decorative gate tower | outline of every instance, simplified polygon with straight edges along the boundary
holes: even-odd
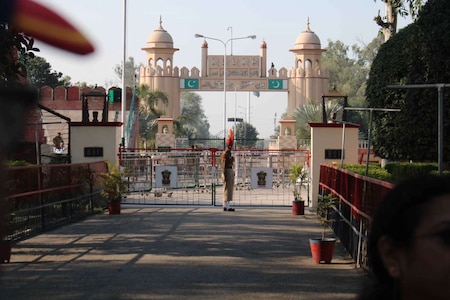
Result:
[[[148,38],[146,46],[141,49],[146,52],[147,64],[145,67],[141,67],[140,72],[140,84],[147,84],[151,90],[159,90],[165,92],[168,97],[168,105],[166,106],[162,103],[158,103],[158,109],[164,110],[167,116],[174,118],[178,117],[180,113],[180,97],[179,74],[178,68],[173,66],[173,57],[175,52],[179,50],[179,49],[173,47],[173,40],[171,36],[162,26],[162,21],[160,17],[159,27],[152,32]]]
[[[327,50],[321,49],[320,39],[310,28],[308,19],[307,24],[307,28],[297,37],[294,48],[289,50],[295,54],[295,67],[291,69],[289,76],[289,86],[288,101],[287,116],[292,117],[296,108],[302,105],[313,102],[321,103],[321,98],[328,90],[328,83],[329,75],[328,70],[324,70],[321,65],[321,54]]]
[[[328,91],[328,72],[321,67],[321,55],[325,50],[321,48],[320,38],[310,29],[309,18],[306,29],[296,39],[294,48],[289,50],[295,54],[295,63],[288,73],[287,69],[283,67],[276,69],[273,65],[268,69],[267,62],[267,45],[265,41],[261,42],[259,55],[253,56],[227,56],[227,90],[254,91],[287,92],[288,100],[287,114],[290,119],[296,108],[304,104],[315,102],[320,103],[322,95]],[[219,82],[223,77],[223,55],[209,55],[206,41],[202,41],[201,48],[202,54],[201,69],[194,67],[190,69],[185,67],[181,69],[173,66],[173,57],[175,52],[180,49],[174,48],[172,36],[163,28],[161,18],[158,28],[153,31],[148,38],[146,46],[141,49],[146,52],[147,60],[146,66],[140,68],[140,83],[149,85],[150,90],[162,90],[168,95],[169,103],[166,108],[161,102],[157,107],[165,110],[167,116],[176,119],[180,113],[180,90],[186,89],[193,92],[198,91],[221,91],[224,87]],[[179,82],[184,82],[183,87]]]

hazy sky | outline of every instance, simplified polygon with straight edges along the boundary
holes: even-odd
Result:
[[[235,40],[232,45],[234,55],[258,55],[261,41],[267,41],[268,64],[273,63],[277,69],[284,67],[290,70],[294,65],[294,55],[288,50],[293,48],[297,37],[306,27],[308,16],[310,21],[310,29],[316,33],[321,41],[322,48],[326,47],[329,40],[334,42],[339,40],[348,46],[356,44],[362,47],[370,42],[377,34],[379,29],[373,20],[379,9],[384,16],[384,3],[379,0],[283,0],[276,1],[260,0],[239,0],[218,1],[196,0],[185,1],[175,0],[127,0],[127,30],[126,55],[134,57],[136,63],[145,63],[145,52],[141,49],[146,43],[148,37],[158,26],[161,15],[164,29],[172,36],[175,48],[181,49],[175,53],[173,65],[182,68],[201,67],[201,40],[193,36],[197,33],[227,41],[231,36],[236,37],[251,35],[258,36],[255,40]],[[103,86],[120,85],[120,80],[113,71],[115,65],[120,64],[123,56],[123,0],[35,0],[54,9],[72,22],[92,40],[96,49],[95,53],[87,56],[77,56],[36,42],[36,46],[42,50],[37,55],[44,57],[51,64],[53,69],[71,77],[73,83],[79,81]],[[273,134],[275,113],[277,126],[281,114],[287,110],[287,93],[261,93],[260,98],[250,97],[250,123],[258,130],[260,138],[266,138]],[[203,107],[211,126],[210,133],[215,134],[223,129],[223,92],[200,93],[203,100]],[[227,117],[242,117],[248,108],[248,92],[227,92]],[[210,55],[223,55],[224,48],[222,43],[210,40],[208,42]],[[411,22],[410,18],[399,20],[401,28]],[[227,53],[231,50],[228,42]]]

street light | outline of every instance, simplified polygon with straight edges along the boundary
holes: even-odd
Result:
[[[373,111],[390,112],[399,112],[402,110],[393,108],[392,109],[384,108],[363,108],[345,107],[344,110],[368,111],[370,112],[369,128],[368,137],[368,144],[367,148],[366,161],[365,175],[367,178],[368,174],[369,164],[370,152],[372,136],[373,113]]]
[[[224,112],[223,121],[224,139],[226,139],[226,121],[227,123],[226,114],[226,78],[227,70],[226,72],[227,67],[226,60],[226,52],[227,44],[231,41],[241,39],[255,39],[257,35],[251,35],[243,37],[231,38],[225,41],[215,38],[206,36],[199,34],[195,34],[195,38],[201,38],[213,40],[217,41],[223,44],[224,48],[224,67],[223,82],[224,102]]]

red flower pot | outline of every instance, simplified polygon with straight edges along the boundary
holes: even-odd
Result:
[[[108,208],[109,214],[120,214],[121,212],[121,202],[119,201],[111,201],[110,203],[109,201]]]
[[[292,209],[293,215],[304,215],[304,201],[293,201],[292,204]]]
[[[333,256],[336,240],[335,238],[326,238],[322,240],[321,238],[317,238],[313,239],[310,239],[310,247],[313,260],[318,264],[322,262],[327,263],[331,263]]]

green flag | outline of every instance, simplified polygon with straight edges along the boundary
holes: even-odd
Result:
[[[199,87],[199,79],[180,79],[180,88],[185,89],[198,89]]]
[[[269,79],[268,82],[268,89],[287,89],[287,80],[271,79]]]

